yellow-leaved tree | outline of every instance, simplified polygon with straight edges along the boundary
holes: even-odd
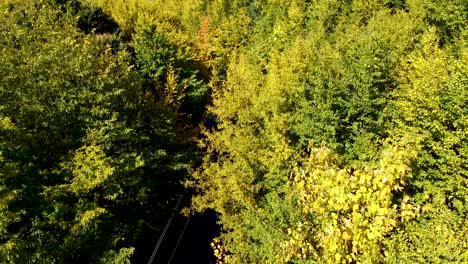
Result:
[[[303,162],[302,166],[293,169],[291,189],[299,196],[298,205],[303,215],[303,220],[297,223],[288,229],[289,239],[281,245],[282,253],[277,263],[284,263],[294,260],[314,260],[323,263],[378,263],[383,261],[383,240],[395,227],[414,218],[419,213],[419,208],[413,204],[411,197],[399,195],[411,176],[411,163],[417,155],[417,138],[407,136],[396,142],[387,141],[381,159],[375,164],[369,164],[358,169],[353,169],[342,166],[338,156],[334,154],[329,148],[324,147],[311,149],[309,158]]]

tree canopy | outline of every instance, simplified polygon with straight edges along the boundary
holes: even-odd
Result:
[[[137,255],[156,241],[180,194],[193,194],[189,213],[216,210],[223,231],[211,244],[219,263],[464,263],[468,262],[468,2],[461,0],[337,0],[313,1],[285,0],[115,0],[6,0],[0,2],[0,216],[0,263],[135,263],[148,257]]]

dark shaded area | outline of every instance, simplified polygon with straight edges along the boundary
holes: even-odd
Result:
[[[159,263],[182,264],[192,263],[197,264],[207,264],[216,263],[216,259],[210,246],[213,238],[219,235],[220,228],[217,224],[218,219],[214,211],[206,211],[205,213],[192,215],[189,220],[187,217],[177,214],[173,220],[153,260],[153,264]],[[136,251],[132,258],[132,263],[139,264],[147,264],[152,254],[164,227],[162,227],[160,234],[156,237],[144,239],[146,241],[136,246]],[[189,221],[187,226],[184,233],[184,228],[188,220]],[[180,238],[179,245],[176,244]]]
[[[407,5],[405,0],[388,0],[385,2],[385,6],[392,10],[394,9],[398,9],[406,11],[408,11],[407,9]]]
[[[208,211],[204,213],[192,216],[190,222],[178,248],[171,264],[179,264],[194,263],[207,264],[216,263],[216,260],[211,249],[210,244],[214,237],[219,236],[220,228],[217,224],[218,219],[214,211]]]
[[[77,26],[80,30],[86,34],[90,34],[93,33],[98,34],[102,34],[109,33],[110,34],[118,32],[119,26],[115,20],[104,12],[101,8],[84,5],[78,0],[49,0],[48,2],[52,4],[57,6],[64,12],[78,17]]]
[[[206,119],[206,120],[204,124],[205,128],[209,130],[210,132],[214,130],[217,130],[218,129],[216,119],[215,121],[214,117],[209,117],[207,118]]]
[[[118,24],[109,16],[105,14],[101,8],[87,7],[80,11],[81,15],[80,15],[77,23],[78,28],[86,34],[94,33],[98,34],[111,33],[115,33],[119,28]]]

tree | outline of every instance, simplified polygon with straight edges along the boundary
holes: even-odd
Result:
[[[292,188],[299,196],[299,208],[303,213],[302,220],[288,230],[289,240],[282,243],[278,262],[305,260],[327,263],[379,263],[384,261],[383,247],[385,239],[396,227],[411,220],[418,215],[419,209],[409,196],[395,199],[404,188],[406,183],[411,176],[411,162],[417,155],[418,139],[409,135],[400,142],[393,143],[387,142],[378,165],[369,164],[356,170],[348,168],[340,168],[340,161],[325,147],[311,150],[310,160],[304,162],[303,168],[294,168]]]
[[[387,243],[390,252],[387,257],[388,263],[415,262],[425,262],[429,261],[462,263],[467,261],[468,238],[467,223],[467,199],[468,195],[465,145],[467,141],[466,134],[466,118],[468,114],[462,106],[466,104],[466,78],[468,71],[466,64],[467,59],[466,38],[459,39],[457,44],[446,48],[439,48],[440,41],[434,27],[422,36],[421,48],[412,53],[405,64],[401,66],[401,86],[395,92],[395,100],[392,105],[397,109],[392,116],[396,127],[401,131],[412,131],[419,134],[422,139],[416,162],[413,177],[405,191],[408,195],[412,195],[423,213],[413,222],[407,223],[391,236]]]
[[[466,20],[466,8],[459,2],[436,8],[432,1],[415,0],[402,2],[357,1],[328,1],[300,3],[295,1],[264,1],[257,5],[261,15],[248,25],[252,28],[247,41],[227,52],[229,60],[224,81],[216,82],[213,88],[213,106],[209,109],[217,118],[219,131],[207,131],[202,144],[207,150],[202,169],[193,178],[201,193],[194,202],[199,209],[212,208],[219,212],[224,231],[214,244],[222,259],[229,263],[261,263],[368,262],[426,262],[430,259],[464,261],[463,252],[466,246],[465,212],[461,211],[466,205],[464,155],[462,151],[464,112],[458,108],[464,103],[465,71],[462,64],[466,38],[458,22]],[[423,254],[412,242],[442,249],[436,252],[426,247]],[[304,156],[314,158],[317,153],[329,157],[320,162],[307,160]],[[426,43],[429,35],[439,36],[432,46]],[[433,57],[439,44],[441,52],[452,54]],[[352,179],[375,179],[353,184]],[[444,241],[453,241],[453,246],[441,246]],[[444,208],[429,214],[428,208]],[[429,207],[428,198],[438,202]],[[447,231],[437,239],[432,235]],[[381,200],[375,193],[386,193]],[[399,182],[392,182],[389,178],[398,178]],[[357,198],[357,193],[361,193],[365,199]],[[310,199],[300,195],[310,195]]]
[[[173,202],[183,190],[182,181],[187,174],[187,168],[194,155],[190,137],[178,125],[178,115],[165,100],[154,95],[143,83],[143,79],[130,63],[131,59],[124,46],[116,43],[116,36],[81,33],[77,26],[78,18],[71,13],[63,14],[58,6],[42,1],[30,1],[20,3],[2,4],[0,39],[2,54],[0,70],[1,129],[0,138],[0,199],[1,203],[0,246],[1,263],[129,263],[136,246],[144,241],[152,243],[171,211]]]

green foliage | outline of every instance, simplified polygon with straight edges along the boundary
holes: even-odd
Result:
[[[159,87],[165,87],[161,84],[166,84],[165,89],[155,92],[168,99],[170,104],[177,110],[187,114],[191,114],[195,120],[200,120],[205,110],[205,105],[207,100],[208,88],[204,82],[198,78],[197,63],[191,50],[186,47],[175,46],[168,41],[165,35],[159,32],[154,28],[149,27],[135,34],[132,45],[135,51],[135,62],[139,72],[152,81]]]
[[[210,45],[227,62],[226,75],[214,75],[222,80],[213,83],[213,107],[209,110],[217,117],[219,131],[208,131],[201,145],[208,150],[203,165],[194,179],[201,193],[194,202],[198,209],[213,208],[220,213],[224,232],[214,245],[223,261],[230,263],[326,263],[383,262],[406,263],[450,260],[463,262],[466,249],[466,168],[464,123],[467,115],[464,111],[466,87],[466,6],[457,1],[441,5],[422,0],[381,2],[380,1],[265,1],[252,3],[256,15],[249,18],[247,36],[241,41],[230,42],[235,36],[216,35],[218,45]],[[318,149],[333,153],[338,158],[311,164],[301,153]],[[217,25],[219,31],[242,32],[246,27],[234,30],[218,18]],[[283,215],[282,226],[267,221],[271,215]],[[298,208],[290,205],[298,192],[308,194],[309,199],[299,197]],[[232,21],[236,15],[223,13],[226,21]],[[386,157],[391,146],[399,148],[391,153],[400,153]],[[246,14],[244,7],[238,7],[240,17]],[[440,208],[440,213],[436,213],[429,208]],[[270,200],[279,196],[285,200]],[[301,168],[303,175],[293,168]]]
[[[128,263],[146,236],[157,234],[170,209],[168,205],[183,190],[182,181],[199,192],[192,202],[196,210],[213,209],[219,213],[223,231],[211,244],[220,263],[464,263],[468,261],[468,167],[468,117],[467,106],[468,68],[468,7],[465,1],[401,0],[329,0],[319,1],[281,0],[187,0],[83,0],[37,0],[25,2],[11,0],[1,4],[0,33],[0,257],[1,263]],[[217,125],[198,133],[209,101],[209,114]],[[198,136],[204,156],[200,163],[193,141]],[[188,171],[193,171],[192,178],[187,181]]]
[[[101,261],[102,263],[117,264],[130,264],[129,257],[133,254],[134,250],[133,248],[123,248],[118,252],[116,253],[115,251],[111,250],[110,252],[106,253],[106,255]]]
[[[466,222],[468,197],[466,159],[467,131],[466,122],[468,114],[465,109],[468,68],[466,67],[467,57],[466,48],[462,48],[462,53],[455,56],[438,47],[438,39],[434,28],[423,35],[420,49],[411,54],[408,60],[402,67],[400,88],[395,93],[394,107],[398,109],[393,119],[399,129],[420,133],[422,140],[413,178],[406,192],[413,194],[417,203],[422,207],[423,214],[417,219],[417,223],[409,223],[403,226],[400,231],[389,239],[389,248],[393,254],[389,254],[388,261],[393,263],[410,262],[426,262],[431,261],[439,263],[449,262],[462,263],[467,261],[466,252],[468,248]],[[466,47],[465,39],[459,45]]]
[[[183,131],[177,120],[179,114],[168,106],[165,100],[154,95],[143,85],[144,80],[130,63],[131,59],[124,47],[115,43],[115,37],[80,33],[77,14],[72,12],[64,15],[57,6],[38,1],[32,1],[5,6],[1,4],[0,31],[0,43],[3,55],[0,59],[0,157],[0,263],[129,263],[135,245],[145,237],[157,235],[171,210],[169,205],[182,190],[181,182],[186,177],[188,164],[194,160],[190,131]],[[157,85],[163,89],[165,82]]]

